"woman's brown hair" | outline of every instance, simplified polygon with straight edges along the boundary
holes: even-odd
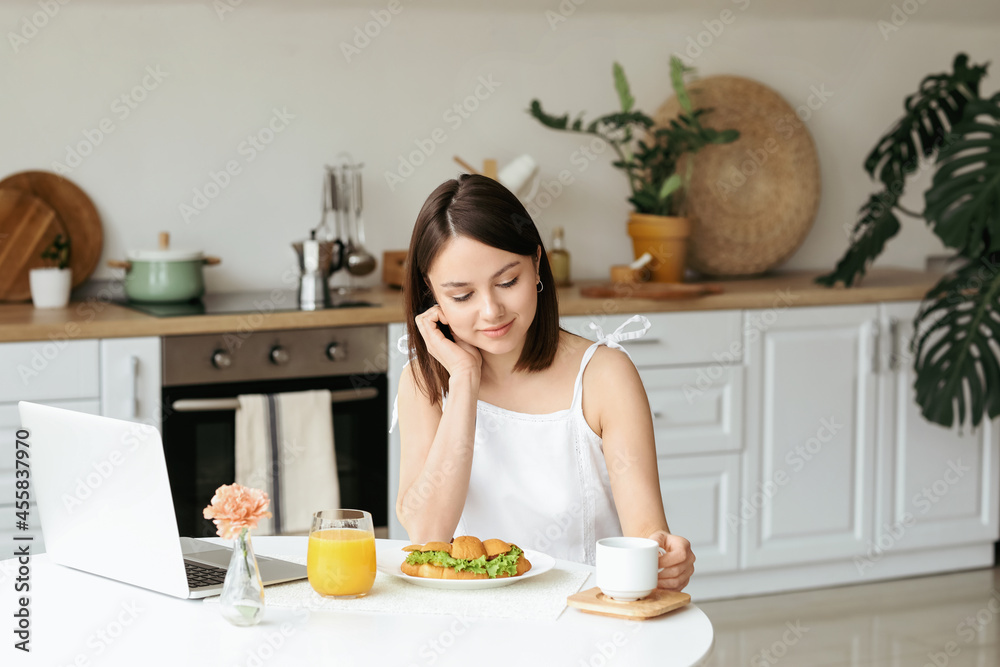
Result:
[[[464,236],[495,248],[534,259],[541,247],[538,270],[544,288],[538,295],[536,314],[526,334],[526,340],[514,371],[538,371],[549,367],[554,360],[559,340],[559,321],[556,288],[542,240],[534,223],[519,200],[499,182],[485,176],[465,174],[439,185],[425,201],[416,219],[409,246],[403,289],[403,299],[411,360],[416,359],[419,371],[413,376],[433,405],[440,402],[449,380],[449,373],[429,352],[414,319],[437,302],[427,280],[427,272],[443,246],[453,237]]]

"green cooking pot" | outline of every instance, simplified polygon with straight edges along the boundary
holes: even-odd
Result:
[[[129,300],[143,302],[169,303],[184,302],[201,297],[205,292],[202,266],[219,264],[222,259],[215,257],[206,257],[201,252],[176,250],[149,250],[130,252],[128,261],[109,261],[108,266],[125,269],[124,289]]]

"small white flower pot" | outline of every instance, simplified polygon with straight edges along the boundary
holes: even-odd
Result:
[[[32,300],[35,308],[62,308],[67,306],[70,297],[72,272],[70,268],[56,268],[32,268],[29,273],[29,281]]]

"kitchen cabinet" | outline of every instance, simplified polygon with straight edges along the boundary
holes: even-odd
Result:
[[[389,511],[388,530],[388,538],[393,539],[408,539],[406,531],[399,521],[395,511],[399,485],[400,457],[401,450],[400,431],[397,425],[389,435],[389,456],[388,507]],[[402,335],[406,333],[405,325],[401,323],[392,323],[387,326],[387,348],[389,356],[388,371],[388,397],[387,406],[390,425],[399,385],[400,374],[408,360],[408,355],[397,350],[397,343]]]
[[[913,333],[912,323],[919,306],[919,302],[882,303],[879,323],[882,343],[879,368],[881,383],[879,470],[876,535],[870,553],[861,561],[862,566],[874,568],[882,554],[980,541],[989,542],[997,538],[1000,503],[1000,467],[996,424],[985,418],[975,430],[970,427],[946,429],[924,419],[915,401],[913,359],[909,348]]]
[[[104,416],[142,423],[160,428],[161,414],[161,346],[159,337],[105,339],[100,342],[101,409]]]
[[[743,530],[742,561],[746,568],[826,561],[862,555],[873,537],[875,470],[877,383],[875,370],[877,305],[784,309],[767,328],[748,330],[747,405],[745,425],[747,444],[739,519]],[[749,320],[764,322],[763,312],[749,312]]]
[[[738,511],[743,423],[744,380],[742,335],[743,317],[740,311],[644,314],[651,326],[642,338],[621,342],[635,364],[646,391],[652,413],[661,496],[670,529],[689,540],[696,555],[698,573],[726,572],[738,568],[739,529],[730,520]],[[567,330],[595,341],[598,333],[589,325],[595,320],[606,334],[612,333],[630,314],[601,317],[563,317],[560,324]],[[631,323],[625,331],[642,329],[637,323]]]
[[[0,544],[10,545],[14,535],[33,535],[33,553],[42,553],[44,549],[34,487],[29,478],[29,528],[26,532],[15,528],[15,495],[16,485],[15,442],[17,430],[21,427],[17,406],[17,401],[24,400],[96,414],[100,413],[98,363],[99,353],[97,340],[67,340],[58,337],[48,340],[0,344],[0,365],[6,376],[0,387]]]
[[[740,455],[731,453],[718,455],[675,457],[659,457],[657,462],[662,500],[671,531],[688,539],[697,558],[696,568],[699,575],[737,570],[738,564],[739,527],[732,519],[738,514],[740,465]]]

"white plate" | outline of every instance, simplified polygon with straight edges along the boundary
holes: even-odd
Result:
[[[489,579],[451,580],[428,578],[411,576],[403,573],[400,567],[409,553],[400,550],[382,551],[378,553],[377,569],[381,572],[404,580],[413,584],[430,588],[449,590],[473,590],[500,587],[510,585],[545,573],[553,568],[555,564],[555,559],[543,553],[525,549],[524,554],[531,564],[531,569],[520,576]]]

